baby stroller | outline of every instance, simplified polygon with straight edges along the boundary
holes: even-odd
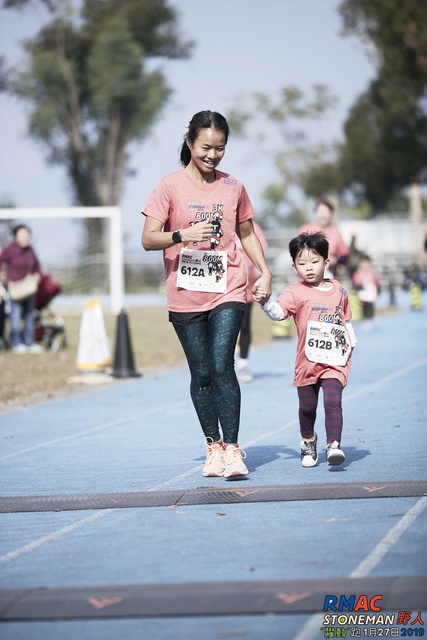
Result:
[[[35,338],[35,341],[40,343],[47,349],[55,352],[67,346],[67,342],[65,328],[65,323],[62,317],[49,306],[54,297],[61,291],[60,285],[54,281],[52,277],[48,274],[43,274],[36,296]]]

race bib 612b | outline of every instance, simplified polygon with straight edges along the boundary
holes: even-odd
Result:
[[[345,365],[351,352],[351,346],[348,332],[345,326],[331,323],[323,322],[309,321],[307,325],[307,329],[305,345],[305,353],[308,360],[325,364],[340,365]]]

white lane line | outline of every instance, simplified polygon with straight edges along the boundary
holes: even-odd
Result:
[[[99,425],[76,433],[49,440],[44,442],[0,457],[0,461],[8,459],[46,447],[66,441],[85,436],[92,433],[124,424],[130,422],[141,419],[144,417],[165,411],[165,407],[156,407],[131,416],[126,416],[117,420]],[[188,404],[188,400],[183,400],[168,406],[166,410],[179,408],[184,404]]]
[[[26,552],[34,549],[49,541],[85,524],[91,520],[113,512],[114,510],[108,509],[83,519],[70,527],[72,528],[67,527],[60,530],[33,542],[4,556],[0,556],[0,563],[6,562],[13,559]],[[102,425],[78,434],[57,439],[51,443],[69,439],[91,432],[99,430],[125,422],[140,416],[163,410],[163,408],[156,408],[130,418],[122,419],[107,425]],[[271,430],[245,443],[241,447],[246,448],[274,434],[277,434],[295,425],[298,421],[295,419],[276,429]],[[147,490],[154,491],[170,485],[183,478],[189,477],[201,469],[203,465],[197,465],[197,466],[180,475]],[[374,386],[378,386],[393,378],[403,375],[409,371],[414,369],[427,363],[427,359],[415,363],[410,367],[406,367],[393,374],[390,375],[377,382]],[[368,385],[362,390],[351,395],[347,396],[347,400],[372,390],[372,385]],[[310,640],[312,636],[299,636],[294,640]],[[187,400],[176,403],[172,406],[178,406],[188,401]],[[43,446],[47,446],[46,442],[29,450]],[[5,457],[12,457],[16,453]]]
[[[0,557],[0,564],[5,564],[20,557],[22,555],[38,548],[47,543],[55,541],[62,536],[83,526],[89,524],[113,511],[113,509],[109,509],[104,511],[99,511],[76,522],[71,525],[62,528],[52,533],[42,537],[28,544],[18,548]]]
[[[184,479],[193,475],[197,472],[202,470],[204,464],[200,464],[185,472],[160,484],[159,484],[147,490],[150,492],[152,492],[160,490],[173,484],[182,479]]]
[[[247,441],[248,442],[243,443],[242,448],[248,448],[270,436],[275,435],[292,427],[299,423],[297,419],[293,419],[287,423],[275,429],[273,429],[252,439]]]
[[[357,578],[366,577],[381,561],[391,548],[400,538],[409,526],[411,525],[427,506],[427,496],[422,496],[416,503],[399,521],[386,535],[356,568],[350,575],[351,578]]]
[[[181,474],[149,489],[148,491],[156,491],[164,488],[171,485],[180,480],[189,477],[202,470],[204,464],[200,464]],[[246,442],[241,445],[242,449],[245,449],[262,440],[272,435],[277,434],[288,429],[296,424],[297,420],[295,419],[278,428],[269,431],[250,440]]]
[[[348,401],[367,393],[371,393],[372,389],[385,384],[395,378],[400,377],[417,368],[427,363],[427,357],[413,364],[385,377],[375,383],[364,387],[360,390],[349,394],[345,396],[345,400]],[[268,431],[246,442],[241,445],[243,449],[249,448],[255,444],[273,435],[276,435],[298,424],[298,420],[294,419],[289,422],[277,428]],[[160,490],[169,486],[176,482],[189,477],[202,469],[204,465],[198,465],[191,469],[148,490],[153,491]]]
[[[350,574],[349,578],[360,578],[367,577],[372,571],[381,561],[392,547],[396,544],[406,530],[411,525],[427,506],[427,497],[423,496],[405,513],[399,521],[383,538],[374,548],[359,564]],[[320,629],[323,623],[323,614],[314,614],[308,621],[297,635],[294,640],[314,640],[319,637]]]
[[[50,440],[0,457],[0,461],[8,459],[55,444],[87,435],[99,431],[126,423],[150,415],[164,411],[165,407],[155,407],[129,417],[129,416],[124,417],[112,422],[104,424],[73,434]],[[394,379],[402,376],[422,366],[427,363],[427,357],[384,377],[375,383],[364,387],[345,396],[344,400],[348,401],[385,384]],[[294,420],[286,426],[271,430],[244,444],[241,448],[246,448],[259,441],[264,439],[270,435],[274,435],[291,426],[295,425],[298,421]],[[165,410],[174,409],[188,403],[188,398],[167,406]],[[201,468],[198,466],[187,472],[183,477],[190,475]],[[172,480],[164,484],[169,484]]]
[[[39,539],[5,555],[0,557],[0,565],[20,557],[23,554],[34,550],[46,543],[54,540],[96,519],[113,512],[115,509],[107,509],[85,518],[71,525]],[[201,464],[183,473],[147,490],[149,491],[158,491],[198,472],[204,467]],[[247,442],[244,446],[247,447],[270,435],[275,434],[288,429],[296,423],[296,419],[279,428],[270,431]]]
[[[399,378],[427,364],[427,358],[425,358],[414,362],[414,363],[396,371],[371,384],[349,394],[345,396],[345,400],[352,399],[361,395],[367,392],[380,387],[395,379]]]

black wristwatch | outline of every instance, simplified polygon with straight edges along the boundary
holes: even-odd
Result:
[[[172,238],[174,244],[178,244],[182,242],[182,238],[181,234],[179,230],[178,230],[174,232],[173,231]]]

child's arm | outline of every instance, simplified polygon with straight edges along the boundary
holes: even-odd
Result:
[[[265,304],[261,305],[261,308],[270,319],[276,321],[284,320],[286,317],[285,313],[278,303],[274,301],[268,300]]]

